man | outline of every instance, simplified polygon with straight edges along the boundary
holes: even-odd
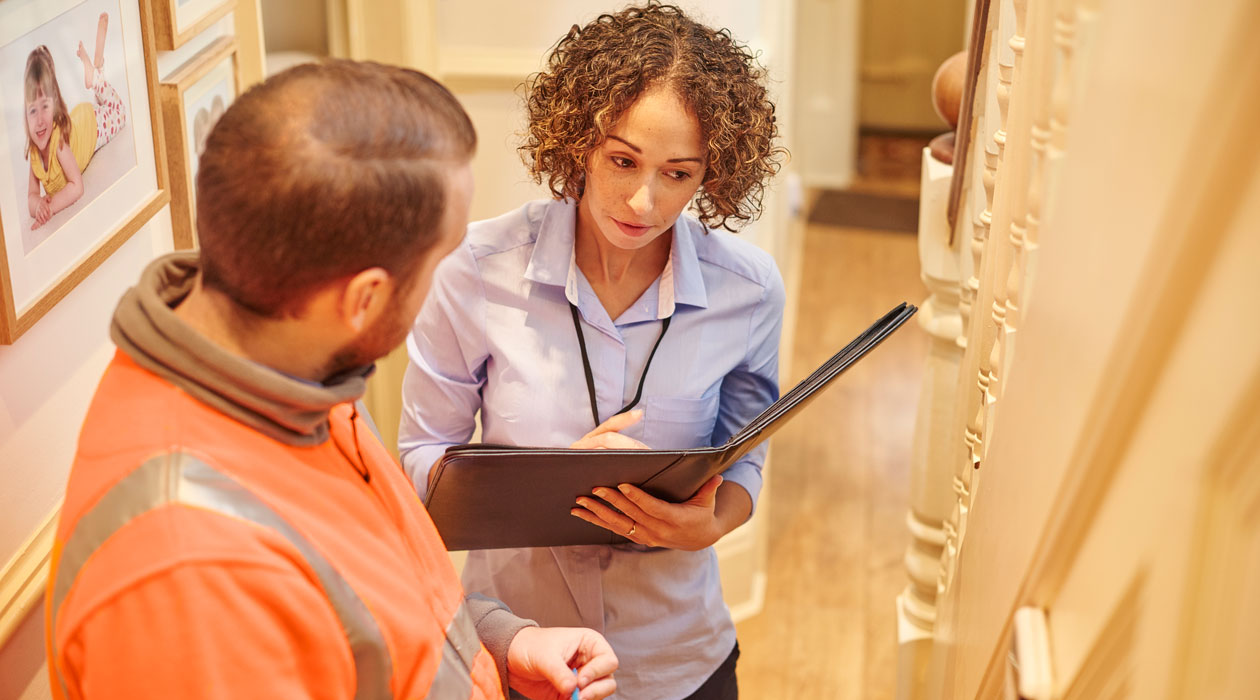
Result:
[[[403,473],[382,446],[358,404],[372,362],[403,340],[427,291],[435,264],[461,240],[468,218],[475,133],[467,116],[447,90],[420,73],[381,65],[334,61],[290,70],[241,96],[216,126],[200,159],[197,200],[201,253],[169,255],[152,263],[119,303],[110,332],[119,349],[102,379],[83,427],[54,546],[47,607],[47,652],[57,698],[281,698],[501,698],[507,686],[532,697],[566,698],[577,685],[584,700],[611,695],[616,659],[606,641],[590,629],[536,627],[487,598],[465,597],[436,531]]]

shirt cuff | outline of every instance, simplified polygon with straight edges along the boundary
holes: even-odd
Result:
[[[763,482],[760,465],[752,461],[746,456],[727,468],[722,474],[723,480],[737,484],[746,490],[751,500],[750,519],[756,509],[760,492]],[[765,457],[763,452],[761,459]]]
[[[428,482],[431,470],[434,464],[444,453],[447,448],[456,443],[441,443],[418,446],[406,451],[402,457],[403,468],[422,502],[427,498]]]
[[[533,620],[516,617],[501,601],[476,593],[467,595],[465,602],[466,608],[470,613],[480,641],[495,662],[500,678],[505,697],[508,695],[508,650],[513,639],[518,632],[525,627],[538,626]]]

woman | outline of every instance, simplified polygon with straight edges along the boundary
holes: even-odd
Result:
[[[423,495],[431,467],[447,446],[469,440],[480,409],[485,442],[542,446],[683,448],[722,443],[777,398],[778,345],[785,291],[771,257],[723,230],[758,216],[763,185],[779,167],[774,114],[757,61],[728,35],[697,24],[676,8],[653,4],[608,15],[569,32],[553,49],[546,71],[532,78],[527,97],[529,127],[522,153],[536,180],[546,180],[556,199],[529,203],[496,219],[471,224],[466,241],[441,264],[410,341],[400,442],[405,468]],[[715,477],[686,503],[666,504],[627,484],[576,499],[573,515],[628,537],[634,544],[471,552],[463,575],[467,589],[500,598],[518,613],[547,625],[581,625],[603,631],[622,661],[616,678],[621,698],[735,698],[735,630],[722,597],[713,543],[750,517],[761,483],[762,448]],[[681,212],[693,203],[699,219]]]

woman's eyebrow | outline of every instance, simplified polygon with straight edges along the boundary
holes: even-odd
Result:
[[[608,135],[608,138],[615,140],[620,142],[629,148],[636,153],[642,154],[642,150],[635,145],[624,139],[614,135]]]
[[[620,142],[629,148],[637,154],[641,154],[642,150],[637,146],[622,138],[611,134],[606,137]],[[704,164],[703,159],[698,157],[669,158],[666,162],[670,163],[693,162]]]

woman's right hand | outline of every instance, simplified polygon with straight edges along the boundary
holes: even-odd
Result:
[[[623,413],[614,415],[570,446],[571,449],[650,449],[646,445],[619,432],[642,420],[643,412],[640,408]]]

